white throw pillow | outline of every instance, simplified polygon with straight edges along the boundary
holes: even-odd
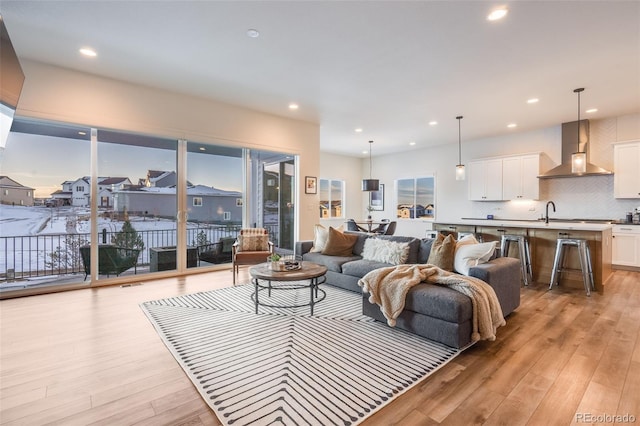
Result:
[[[474,244],[464,244],[456,249],[454,257],[454,270],[460,274],[468,275],[470,267],[487,262],[491,259],[495,251],[496,241],[491,242]]]
[[[329,229],[324,226],[317,223],[314,227],[314,235],[313,246],[310,250],[310,252],[317,252],[321,253],[324,249],[326,245],[329,233]],[[334,229],[339,230],[337,231],[343,232],[344,228],[344,224],[339,227]]]
[[[409,256],[409,244],[406,242],[398,242],[374,238],[367,238],[365,241],[362,253],[362,259],[387,263],[394,265],[404,264]]]
[[[479,243],[473,234],[468,234],[466,235],[456,242],[456,250],[460,247],[466,245],[473,244],[477,244]]]

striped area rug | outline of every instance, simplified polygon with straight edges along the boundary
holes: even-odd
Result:
[[[389,328],[361,314],[361,295],[329,286],[323,286],[327,297],[315,306],[313,316],[309,316],[309,307],[283,309],[260,307],[257,315],[251,298],[253,285],[244,285],[143,303],[142,308],[171,352],[224,425],[355,425],[455,357],[460,351],[400,330]],[[309,289],[297,290],[273,290],[270,303],[274,305],[292,305],[305,303],[309,298]]]

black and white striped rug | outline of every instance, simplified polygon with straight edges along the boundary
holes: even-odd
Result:
[[[329,286],[322,286],[327,297],[315,306],[313,316],[309,316],[309,307],[283,309],[260,307],[257,316],[252,298],[253,285],[244,285],[143,303],[142,308],[169,349],[224,425],[355,425],[455,357],[460,351],[397,329],[392,329],[361,314],[361,295]],[[303,303],[309,299],[309,290],[273,290],[271,304],[288,306]]]

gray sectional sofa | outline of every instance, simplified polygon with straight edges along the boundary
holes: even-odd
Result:
[[[396,322],[396,327],[455,348],[463,348],[471,343],[472,319],[472,306],[470,298],[447,287],[425,283],[421,283],[413,287],[407,295],[405,307]],[[327,266],[326,283],[338,287],[355,292],[362,293],[357,281],[372,270],[392,265],[363,259],[362,254],[366,238],[379,238],[409,243],[409,255],[406,263],[426,263],[434,240],[399,236],[372,236],[365,234],[359,234],[351,257],[330,256],[310,251],[314,241],[303,241],[296,243],[296,253],[301,254],[304,260],[313,262]],[[481,279],[491,285],[495,291],[505,317],[514,311],[520,304],[520,287],[521,273],[519,260],[512,258],[500,257],[470,268],[468,275]],[[368,302],[368,294],[364,293],[362,297],[363,314],[373,318],[386,324],[386,319],[377,305]]]

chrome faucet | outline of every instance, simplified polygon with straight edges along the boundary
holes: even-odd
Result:
[[[545,214],[545,223],[548,224],[549,222],[549,206],[550,204],[553,208],[553,212],[556,212],[556,207],[554,202],[552,201],[548,201],[546,205]]]

